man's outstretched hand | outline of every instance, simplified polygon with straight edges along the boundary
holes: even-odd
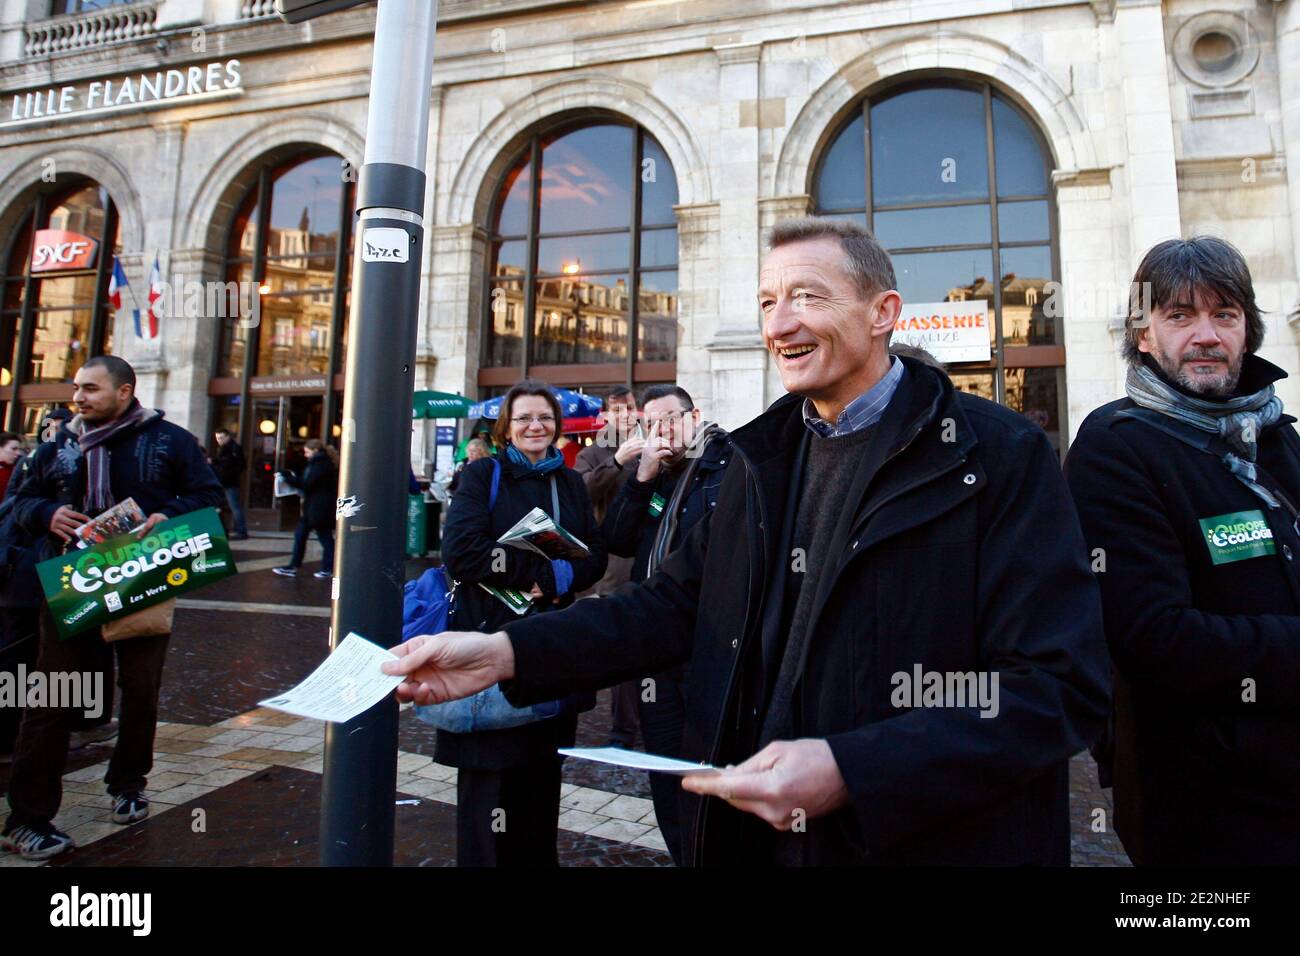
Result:
[[[514,676],[514,660],[512,644],[503,631],[489,635],[476,632],[445,632],[437,635],[419,635],[391,650],[400,660],[382,663],[382,672],[392,675],[405,675],[406,680],[395,689],[399,700],[425,705],[463,698]]]

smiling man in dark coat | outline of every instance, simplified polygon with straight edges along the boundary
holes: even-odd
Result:
[[[937,863],[1068,864],[1068,759],[1099,736],[1110,705],[1098,591],[1056,456],[1043,431],[1012,411],[956,390],[941,370],[887,352],[901,303],[889,257],[867,230],[847,222],[804,218],[776,225],[758,283],[764,338],[790,394],[733,434],[735,452],[712,511],[644,584],[491,634],[420,636],[406,643],[385,670],[409,675],[397,695],[422,702],[460,697],[498,680],[516,705],[691,662],[683,758],[736,768],[684,779],[684,857],[694,865],[796,865]]]
[[[1256,355],[1265,334],[1247,265],[1237,249],[1215,237],[1162,242],[1147,254],[1133,279],[1145,301],[1129,317],[1125,345],[1128,398],[1100,407],[1085,420],[1067,459],[1067,473],[1101,583],[1108,639],[1116,667],[1113,753],[1116,829],[1135,863],[1161,865],[1300,864],[1300,521],[1300,440],[1272,385],[1287,373]]]

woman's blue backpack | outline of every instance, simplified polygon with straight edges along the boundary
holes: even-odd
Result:
[[[553,701],[517,709],[508,703],[497,684],[467,698],[431,705],[417,705],[413,708],[418,718],[442,731],[461,733],[505,729],[556,716],[561,712],[561,702]],[[427,569],[419,579],[407,583],[404,588],[402,637],[404,641],[421,634],[437,634],[448,630],[455,585],[450,586],[443,567]],[[500,483],[500,463],[493,457],[493,475],[489,499],[489,513],[495,505]]]

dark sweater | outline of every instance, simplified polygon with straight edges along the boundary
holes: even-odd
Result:
[[[761,746],[776,739],[792,739],[799,734],[792,715],[796,712],[796,683],[808,636],[806,631],[827,553],[862,455],[876,428],[871,426],[844,436],[829,438],[814,433],[811,437],[802,483],[802,492],[792,534],[791,573],[787,578],[785,605],[788,622],[782,631],[786,636],[780,667],[762,733]]]

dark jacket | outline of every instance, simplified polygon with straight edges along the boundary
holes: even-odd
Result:
[[[1100,407],[1085,420],[1067,458],[1067,474],[1088,543],[1098,563],[1108,641],[1117,671],[1114,746],[1115,827],[1135,862],[1157,864],[1300,863],[1300,544],[1291,516],[1268,506],[1212,456],[1123,413],[1136,407],[1128,398]],[[1265,518],[1273,535],[1271,553],[1216,564],[1206,529],[1213,519],[1246,512]],[[1258,436],[1257,465],[1279,483],[1292,502],[1300,501],[1300,444],[1290,415]],[[1282,370],[1252,355],[1243,364],[1243,384],[1248,392],[1286,375]],[[1247,679],[1254,684],[1254,701],[1242,701]]]
[[[573,470],[563,467],[554,472],[560,507],[559,523],[591,550],[591,557],[571,562],[573,571],[572,587],[555,605],[556,584],[551,562],[533,552],[498,544],[498,539],[536,506],[554,518],[549,476],[539,476],[512,462],[503,450],[495,457],[502,470],[495,508],[488,509],[494,459],[479,459],[464,468],[459,489],[450,506],[444,530],[442,556],[447,572],[457,583],[450,624],[451,629],[495,632],[516,615],[477,585],[481,584],[528,592],[536,582],[545,594],[529,617],[573,604],[574,595],[599,579],[605,570],[606,556],[583,481]],[[444,765],[497,771],[543,760],[555,754],[556,747],[573,746],[578,710],[567,710],[558,716],[516,728],[469,734],[438,732],[435,759]]]
[[[303,493],[301,516],[311,530],[331,530],[335,527],[339,477],[338,470],[328,453],[322,449],[312,455],[300,472],[280,472],[286,482]]]
[[[815,605],[795,717],[799,736],[827,739],[850,792],[850,806],[808,823],[805,862],[813,864],[990,863],[1069,863],[1068,759],[1100,735],[1110,706],[1098,591],[1056,456],[1042,431],[1014,412],[956,390],[943,373],[906,358],[907,370],[863,458],[826,566]],[[554,617],[509,624],[517,676],[503,687],[516,705],[576,689],[602,687],[689,659],[692,670],[682,757],[716,764],[737,763],[754,752],[766,702],[747,691],[780,660],[764,660],[785,587],[773,585],[790,565],[784,519],[799,488],[797,459],[809,443],[799,397],[789,395],[732,435],[735,454],[724,475],[717,505],[648,581],[599,601],[585,601]],[[684,799],[685,857],[696,865],[735,864],[772,857],[750,849],[775,831],[719,800]],[[920,665],[929,672],[998,672],[1000,711],[992,720],[972,708],[895,708],[891,676]]]
[[[662,467],[654,479],[644,483],[635,476],[636,470],[630,463],[626,470],[631,473],[610,504],[602,526],[602,532],[607,549],[611,554],[634,558],[631,580],[639,581],[645,578],[650,555],[663,517],[663,511],[673,494],[679,479],[687,469],[688,462],[683,462],[681,467],[671,472]],[[706,445],[693,472],[692,485],[684,494],[675,539],[669,547],[676,547],[709,510],[715,507],[730,451],[730,438],[723,430]]]
[[[615,495],[635,471],[634,467],[622,468],[615,459],[616,446],[600,443],[608,440],[611,433],[608,429],[598,437],[597,442],[583,449],[575,460],[574,469],[583,479],[592,502],[594,516],[598,524],[603,522],[611,502]],[[630,579],[634,562],[629,558],[609,552],[605,574],[592,587],[589,592],[580,596],[606,596]]]
[[[116,502],[132,497],[146,515],[158,512],[172,518],[206,507],[219,507],[225,499],[219,482],[192,433],[165,420],[163,411],[154,409],[146,419],[116,436],[105,446],[109,453],[109,484]],[[42,542],[41,559],[61,553],[64,544],[48,532],[51,518],[61,505],[69,505],[85,514],[86,460],[67,429],[61,427],[53,440],[41,444],[32,455],[32,464],[22,484],[15,492],[17,518],[27,532]]]
[[[230,438],[225,444],[219,446],[212,467],[223,487],[237,487],[246,462],[242,447],[234,438]]]

